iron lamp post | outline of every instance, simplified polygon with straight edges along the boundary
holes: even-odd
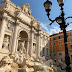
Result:
[[[49,13],[51,10],[52,2],[51,2],[47,0],[44,4],[45,10],[47,12],[48,18],[50,14]]]
[[[64,15],[65,15],[63,9],[64,4],[64,0],[57,0],[57,1],[59,4],[60,8],[61,7],[60,11],[61,9],[61,14],[53,20],[51,18],[50,20],[50,16],[49,18],[50,14],[52,3],[51,1],[47,0],[44,4],[45,10],[47,13],[48,18],[51,22],[50,25],[54,22],[56,21],[59,25],[61,29],[62,31],[63,29],[64,38],[65,52],[65,58],[66,68],[66,72],[71,72],[70,61],[69,53],[68,52],[67,41],[67,37],[66,28],[69,24],[68,22],[66,25],[66,19],[71,18],[72,18],[72,16],[70,17],[65,18]],[[72,23],[72,22],[71,21],[71,23]]]

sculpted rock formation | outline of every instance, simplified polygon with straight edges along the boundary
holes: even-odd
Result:
[[[3,58],[2,59],[0,62],[0,72],[18,72],[18,65],[12,61],[14,60],[9,58],[11,57],[7,56],[6,56]]]
[[[30,57],[29,55],[25,53],[26,54],[22,53],[17,53],[17,56],[16,54],[14,55],[4,56],[6,57],[2,58],[2,60],[0,62],[1,63],[0,66],[0,72],[59,72],[56,66],[54,66],[52,60],[46,61],[49,63],[48,66],[46,62],[45,64],[42,60],[34,58],[35,57]]]

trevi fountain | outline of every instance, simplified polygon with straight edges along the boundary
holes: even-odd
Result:
[[[50,59],[50,55],[49,40],[49,34],[39,28],[41,27],[40,22],[31,15],[32,10],[30,8],[29,4],[22,4],[21,3],[22,7],[20,7],[16,5],[12,2],[9,0],[4,0],[1,2],[0,9],[0,72],[59,72],[61,70],[54,61]]]

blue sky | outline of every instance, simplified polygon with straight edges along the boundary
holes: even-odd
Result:
[[[24,4],[29,3],[30,5],[31,10],[32,8],[32,16],[33,16],[40,21],[41,25],[42,25],[41,29],[42,29],[50,34],[50,35],[54,33],[59,33],[57,32],[61,31],[58,24],[55,22],[50,26],[49,23],[51,22],[48,20],[48,16],[47,18],[46,14],[43,4],[46,0],[10,0],[15,4],[21,6],[21,4]],[[57,2],[57,0],[49,0],[52,1],[52,9],[50,13],[50,17],[51,19],[55,19],[55,17],[59,16],[60,12],[60,8]],[[64,7],[65,17],[72,16],[72,0],[65,0],[64,5]],[[67,30],[71,30],[72,28],[72,24],[70,24],[67,28]],[[71,22],[72,20],[72,19],[68,19],[67,22]],[[2,0],[0,0],[1,3]]]

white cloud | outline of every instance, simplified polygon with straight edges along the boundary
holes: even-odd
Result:
[[[66,31],[67,29],[67,31],[72,30],[72,24],[71,24],[67,27]]]
[[[47,25],[41,22],[41,27],[47,31],[45,32],[49,32],[48,27],[46,26]]]
[[[51,34],[60,32],[60,28],[55,26],[51,25],[52,28],[51,29],[47,26],[49,25],[42,22],[41,23],[41,28],[45,30],[45,31],[49,33],[49,35],[53,35]]]
[[[53,33],[57,33],[61,32],[59,25],[55,26],[56,25],[51,25],[51,28],[48,24],[41,22],[41,28],[47,32],[50,34],[48,35],[52,35]],[[67,31],[72,30],[72,24],[70,24],[66,29]]]

